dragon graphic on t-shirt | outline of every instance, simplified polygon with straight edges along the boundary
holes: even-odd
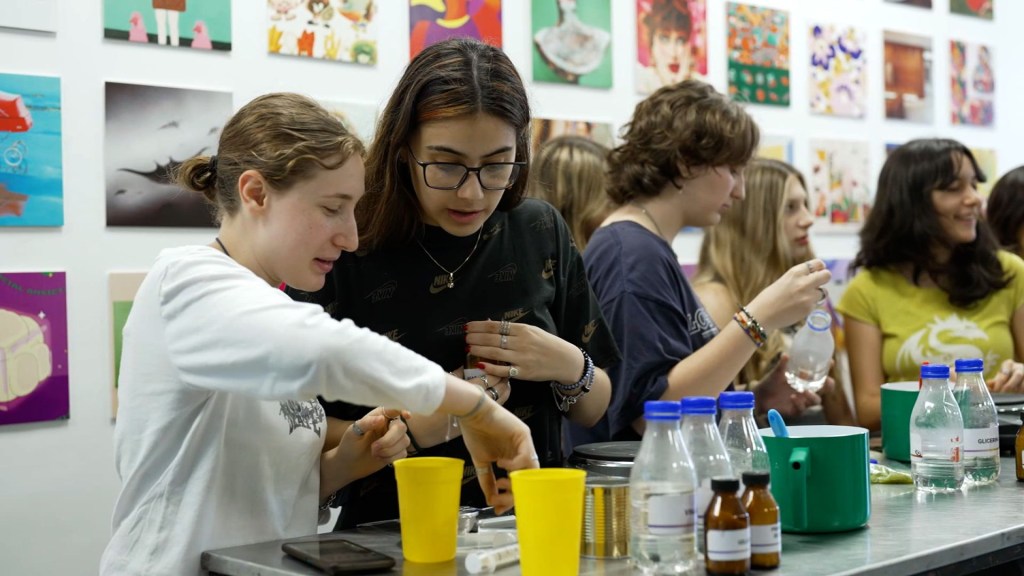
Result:
[[[321,428],[326,419],[325,412],[323,408],[315,398],[311,400],[302,402],[290,400],[280,401],[280,413],[289,424],[289,435],[298,428],[306,428],[312,430],[319,438],[321,435]]]
[[[897,354],[896,363],[897,373],[904,374],[915,373],[920,365],[925,362],[952,364],[956,359],[971,358],[983,358],[986,366],[998,365],[1001,359],[998,354],[990,350],[986,353],[982,351],[990,336],[974,322],[954,314],[943,318],[937,316],[923,328],[914,333],[903,342]]]

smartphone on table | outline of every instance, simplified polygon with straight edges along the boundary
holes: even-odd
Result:
[[[282,543],[282,550],[287,554],[328,574],[343,575],[387,571],[394,567],[395,562],[393,558],[350,541],[338,539],[333,540]]]

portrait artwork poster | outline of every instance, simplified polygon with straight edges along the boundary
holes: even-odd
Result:
[[[8,273],[0,273],[0,379],[0,425],[69,419],[68,336],[65,272],[38,272]]]
[[[410,59],[414,57],[427,46],[450,38],[459,37],[473,38],[499,48],[503,47],[502,26],[502,0],[409,0],[410,52]]]
[[[231,0],[103,0],[103,16],[104,38],[138,43],[204,50],[230,51],[232,46],[231,11]]]
[[[367,65],[376,65],[378,56],[378,31],[376,13],[379,0],[267,0],[267,40],[269,53]]]
[[[790,74],[789,19],[788,11],[730,2],[728,2],[727,42],[728,64],[727,70],[729,95],[746,102],[773,106],[788,107],[790,102]]]
[[[704,79],[707,74],[707,43],[706,0],[636,0],[637,55],[635,84],[639,94],[649,94],[664,86],[677,83],[688,78]]]
[[[988,45],[951,40],[950,45],[951,106],[950,111],[952,124],[969,125],[989,127],[994,126],[995,90],[993,51]]]
[[[0,73],[0,227],[55,227],[64,225],[61,81],[54,77]]]
[[[147,273],[144,272],[112,272],[109,276],[109,293],[111,305],[111,313],[113,364],[112,401],[112,418],[116,418],[118,403],[117,393],[123,341],[123,330],[133,304],[134,298]]]
[[[815,232],[846,232],[857,231],[866,219],[872,203],[870,184],[871,174],[869,170],[869,146],[868,142],[833,140],[811,140],[809,144],[811,153],[811,167],[808,175],[808,191],[811,211],[815,221]]]
[[[817,114],[859,118],[865,117],[867,105],[867,67],[865,53],[865,33],[857,28],[823,24],[810,26],[810,75],[809,82],[811,111]]]
[[[172,183],[171,177],[183,161],[191,157],[215,154],[221,130],[233,112],[231,93],[224,92],[106,82],[105,159],[107,226],[186,227],[214,227],[214,221],[211,210],[202,194],[185,191]]]
[[[532,28],[533,80],[539,82],[565,83],[598,88],[612,88],[611,10],[611,0],[566,1],[562,0],[532,0]]]

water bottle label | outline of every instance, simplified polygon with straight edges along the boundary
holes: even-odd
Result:
[[[713,496],[713,492],[710,487],[710,478],[705,478],[700,484],[696,491],[696,509],[699,526],[702,527],[704,518],[708,507]]]
[[[984,428],[967,428],[964,432],[964,455],[965,459],[979,458],[992,458],[998,456],[999,444],[998,425],[994,425]]]
[[[779,522],[771,525],[757,525],[751,526],[751,552],[754,554],[766,554],[770,553],[781,552],[781,530]]]
[[[692,492],[683,494],[655,495],[648,498],[648,520],[647,527],[649,535],[685,535],[694,533],[695,519],[694,494]]]
[[[749,559],[751,552],[751,532],[750,527],[737,530],[708,530],[706,534],[706,556],[709,561],[732,561]]]
[[[927,458],[930,460],[940,460],[952,462],[957,462],[961,461],[961,454],[960,437],[950,437],[947,444],[943,446],[934,445],[929,447]],[[912,462],[921,462],[925,457],[923,450],[923,442],[920,434],[912,432],[910,435],[910,454]]]

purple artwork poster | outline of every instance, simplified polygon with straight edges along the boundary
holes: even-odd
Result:
[[[65,419],[69,417],[68,351],[65,272],[43,273],[0,273],[0,425]]]

